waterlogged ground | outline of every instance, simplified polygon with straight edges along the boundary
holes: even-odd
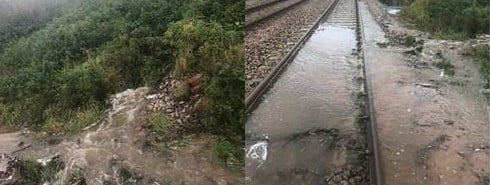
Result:
[[[356,67],[358,63],[357,56],[352,55],[352,49],[356,47],[355,20],[353,1],[343,0],[333,12],[331,16],[320,25],[315,32],[302,48],[294,60],[265,96],[263,101],[248,118],[246,125],[247,140],[246,175],[247,184],[267,185],[288,184],[295,185],[328,184],[333,182],[333,174],[349,165],[358,165],[362,163],[355,148],[358,143],[359,136],[356,121],[357,114],[355,93],[358,87],[354,80],[357,73]],[[337,184],[343,179],[346,183],[350,180],[354,182],[363,180],[359,174],[346,174],[346,179],[339,178]]]
[[[31,145],[31,147],[15,154],[23,158],[36,159],[59,155],[65,166],[60,174],[57,183],[65,184],[69,181],[75,171],[81,171],[87,183],[91,185],[104,184],[122,184],[130,172],[133,179],[128,181],[138,184],[149,184],[156,182],[167,184],[210,184],[243,184],[243,176],[238,169],[231,170],[217,158],[213,150],[213,144],[217,138],[207,135],[191,135],[174,147],[163,149],[159,153],[144,149],[145,133],[141,124],[145,123],[141,119],[145,109],[147,101],[145,97],[149,89],[143,88],[130,90],[117,94],[113,101],[113,107],[109,112],[106,120],[76,136],[61,138],[51,138],[41,141],[30,141],[20,133],[0,134],[0,153],[13,153],[12,149],[20,148],[19,143],[23,140],[24,146]]]
[[[374,106],[376,114],[381,156],[381,165],[384,184],[411,185],[417,184],[430,185],[485,185],[489,183],[489,123],[487,106],[479,92],[482,84],[477,67],[469,57],[462,56],[464,43],[453,41],[425,40],[422,52],[414,52],[413,48],[397,45],[393,45],[381,48],[378,44],[386,45],[388,38],[384,38],[385,34],[378,24],[374,20],[365,3],[361,2],[360,7],[362,13],[366,43],[364,50],[366,59],[367,71],[370,77],[374,99]],[[450,62],[454,67],[454,76],[447,70],[443,71],[435,66],[440,61]],[[397,25],[396,21],[384,25]],[[378,15],[375,7],[369,7]],[[414,33],[412,30],[405,33]]]

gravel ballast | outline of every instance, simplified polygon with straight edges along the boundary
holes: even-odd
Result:
[[[330,4],[331,0],[306,0],[284,12],[280,13],[253,26],[247,27],[245,39],[246,47],[246,64],[245,68],[246,76],[246,86],[245,88],[247,95],[264,79],[277,64],[294,46],[308,31],[313,26],[315,21],[327,7]]]

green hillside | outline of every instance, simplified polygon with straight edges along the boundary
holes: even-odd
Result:
[[[204,95],[209,103],[204,118],[209,130],[225,136],[243,135],[243,88],[244,84],[243,17],[244,0],[120,0],[71,0],[60,5],[46,6],[41,17],[32,11],[7,13],[0,15],[1,19],[10,20],[0,25],[0,124],[6,124],[17,127],[28,126],[35,128],[42,128],[54,122],[68,124],[75,128],[84,126],[98,119],[108,106],[109,95],[130,88],[145,86],[156,87],[164,76],[171,72],[182,78],[198,73],[205,74]]]

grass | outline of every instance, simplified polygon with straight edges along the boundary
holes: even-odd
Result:
[[[67,119],[51,117],[47,120],[47,124],[42,127],[42,130],[50,134],[57,134],[61,133],[70,134],[74,134],[80,132],[84,128],[100,120],[104,115],[104,109],[96,104],[90,104],[84,108],[80,110],[76,110],[70,111],[69,115]]]
[[[169,121],[165,113],[161,112],[157,112],[155,113],[151,113],[148,117],[148,121],[150,129],[149,135],[147,139],[150,145],[154,146],[162,153],[168,153],[169,149],[175,151],[179,149],[188,145],[189,143],[189,137],[185,136],[179,136],[175,138],[175,133],[170,133],[172,132]]]
[[[62,161],[54,159],[50,162],[49,162],[44,166],[36,161],[32,160],[20,160],[15,162],[14,167],[18,171],[19,179],[18,183],[26,185],[37,185],[42,184],[46,182],[52,182],[56,180],[56,176],[59,171],[63,169],[64,165]]]
[[[242,149],[226,140],[221,138],[222,139],[218,139],[214,145],[214,150],[218,157],[224,161],[225,161],[227,165],[232,166],[240,166],[244,163],[243,159],[244,153],[243,149]]]
[[[157,112],[159,113],[154,113],[149,116],[148,119],[150,125],[153,131],[154,131],[158,134],[166,134],[169,130],[169,123],[168,119],[164,113],[163,113]]]
[[[462,33],[451,31],[438,31],[434,33],[435,37],[439,39],[446,40],[458,40],[460,41],[468,39],[469,37],[468,33],[462,32]]]
[[[472,48],[472,54],[475,58],[480,67],[480,72],[482,76],[482,77],[486,83],[484,84],[484,88],[489,89],[490,89],[490,46],[486,44],[482,44],[476,46]]]
[[[435,63],[435,66],[440,69],[444,69],[446,75],[450,76],[451,77],[455,75],[454,65],[453,65],[448,61],[444,59]]]
[[[480,73],[482,78],[484,82],[483,87],[485,89],[490,89],[490,46],[487,44],[481,44],[480,45],[476,45],[476,46],[471,48],[471,53],[474,58],[475,62],[479,65],[480,69]],[[484,95],[488,103],[490,103],[490,93],[486,93],[489,91],[484,91],[483,95]]]
[[[455,75],[455,69],[454,71],[455,66],[449,62],[450,61],[443,57],[441,53],[439,53],[438,52],[437,57],[439,60],[434,64],[437,68],[442,69],[443,69],[445,74],[451,77]]]

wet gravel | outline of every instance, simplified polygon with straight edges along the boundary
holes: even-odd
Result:
[[[369,180],[367,179],[366,178],[365,173],[365,169],[361,166],[350,166],[349,164],[349,166],[339,169],[335,172],[325,177],[325,181],[326,185],[365,185],[369,184]]]
[[[252,26],[247,28],[245,37],[246,47],[246,64],[245,68],[246,76],[246,88],[245,88],[247,95],[266,77],[273,68],[294,46],[300,39],[314,25],[314,21],[319,17],[324,9],[330,4],[331,0],[306,0],[286,11]]]
[[[193,114],[195,110],[196,106],[200,101],[202,95],[198,93],[193,95],[191,92],[189,99],[184,101],[179,101],[174,95],[179,83],[187,83],[185,82],[180,82],[174,78],[172,74],[165,76],[157,91],[155,94],[149,95],[146,97],[149,101],[147,107],[147,111],[152,112],[162,112],[166,114],[168,121],[170,121],[172,126],[178,130],[187,128],[191,125],[195,125],[198,121],[197,117]]]

